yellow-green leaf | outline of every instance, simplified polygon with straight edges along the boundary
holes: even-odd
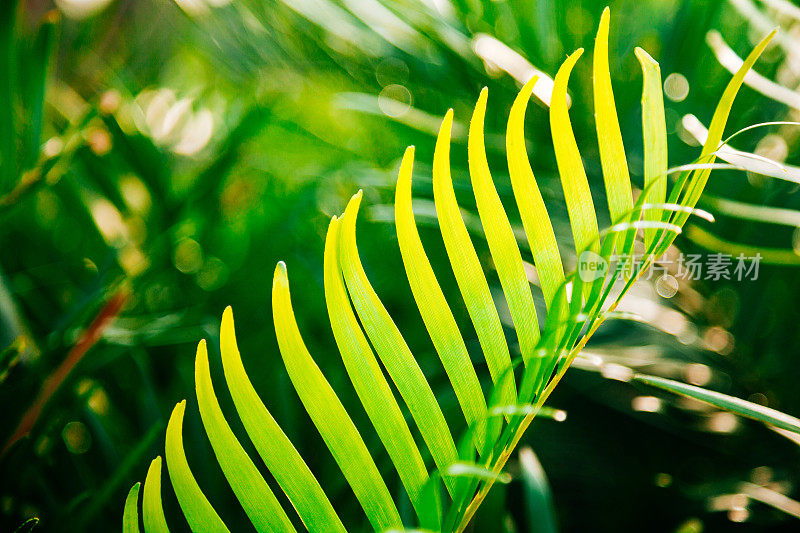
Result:
[[[202,421],[218,462],[233,491],[256,530],[260,532],[294,532],[294,528],[271,490],[237,439],[224,417],[214,392],[210,374],[206,343],[203,339],[198,345],[195,366],[195,380],[198,403]]]
[[[554,296],[564,280],[564,270],[550,218],[532,170],[526,150],[524,134],[524,124],[525,112],[537,78],[533,77],[522,87],[511,108],[507,128],[507,157],[511,182],[518,208],[538,273],[547,308],[551,308]]]
[[[655,205],[664,203],[666,199],[668,161],[667,140],[661,76],[659,64],[646,52],[642,49],[637,47],[635,53],[641,65],[643,73],[643,86],[641,103],[644,146],[644,184],[645,204]],[[662,209],[658,208],[644,209],[644,219],[648,221],[660,221],[662,217]],[[659,230],[653,228],[644,229],[645,248],[650,249]]]
[[[722,135],[735,98],[744,80],[745,76],[755,63],[778,30],[776,29],[771,32],[753,49],[727,86],[718,104],[709,127],[708,135],[700,156],[699,163],[713,163],[715,159],[715,154],[722,140]],[[688,183],[682,203],[690,207],[695,206],[706,184],[711,171],[711,168],[703,168],[695,171]],[[684,212],[677,212],[673,222],[681,227],[690,215]]]
[[[383,480],[358,431],[335,393],[308,351],[298,329],[292,306],[285,263],[279,262],[274,273],[272,296],[273,317],[280,351],[290,378],[304,406],[351,487],[373,527],[378,530],[402,527],[399,513]]]
[[[447,253],[461,293],[481,344],[493,382],[496,382],[506,369],[510,368],[510,355],[496,308],[479,260],[461,215],[454,192],[450,172],[450,132],[454,113],[449,109],[442,123],[437,140],[434,154],[433,177],[434,196],[440,227]],[[504,399],[506,403],[516,403],[516,388],[513,381],[507,381]]]
[[[139,533],[138,499],[141,484],[138,482],[132,486],[127,496],[124,507],[122,533]]]
[[[483,447],[483,431],[478,429],[485,416],[486,404],[477,375],[451,310],[440,287],[420,240],[412,208],[412,171],[415,148],[409,147],[404,155],[399,172],[395,200],[395,221],[398,240],[406,274],[415,300],[431,339],[452,385],[468,426],[475,428],[474,439],[478,450]]]
[[[340,225],[339,260],[353,304],[374,348],[405,402],[427,445],[437,467],[441,471],[457,459],[456,447],[445,418],[427,381],[405,340],[366,276],[357,248],[356,235],[356,222],[361,196],[360,191],[350,201]],[[448,490],[452,490],[452,485],[447,485]]]
[[[336,342],[347,372],[359,398],[395,466],[410,499],[415,508],[420,504],[420,494],[428,476],[423,460],[395,398],[351,306],[339,266],[340,221],[334,216],[330,223],[325,243],[324,260],[324,286],[327,309]],[[353,294],[354,301],[360,297]]]
[[[229,531],[200,489],[191,471],[185,456],[182,433],[182,426],[186,403],[185,399],[176,405],[171,415],[166,432],[166,459],[170,480],[182,511],[192,531],[198,533],[225,533]]]
[[[595,121],[598,138],[599,152],[612,224],[624,223],[630,216],[633,206],[629,172],[614,99],[610,76],[608,53],[608,45],[610,10],[607,6],[602,14],[595,42],[593,62],[593,70]],[[617,244],[621,246],[624,238],[631,241],[636,232],[632,230],[618,234]],[[623,250],[628,250],[627,243]]]
[[[590,250],[596,253],[599,247],[598,240],[598,228],[594,206],[586,175],[569,117],[567,101],[567,86],[572,69],[584,50],[580,48],[570,55],[557,72],[554,82],[553,96],[550,109],[550,122],[555,154],[571,225],[576,251],[579,257],[582,252]]]
[[[151,463],[145,479],[142,510],[143,510],[143,520],[145,533],[169,533],[169,531],[164,514],[163,509],[161,491],[161,482],[162,460],[161,456],[157,456]]]
[[[488,90],[484,87],[475,107],[470,124],[468,142],[468,159],[470,175],[479,215],[516,331],[523,360],[526,365],[532,357],[539,338],[539,325],[531,291],[518,246],[511,226],[492,180],[486,156],[484,141],[484,124],[488,95]]]
[[[304,524],[311,533],[344,533],[344,527],[323,490],[301,456],[262,402],[245,371],[237,345],[232,308],[227,307],[223,314],[220,337],[222,360],[226,380],[239,416],[251,440],[262,459],[296,510]]]

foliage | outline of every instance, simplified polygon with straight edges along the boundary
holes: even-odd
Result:
[[[520,357],[512,361],[490,289],[460,213],[450,176],[449,159],[453,112],[445,114],[434,151],[433,184],[437,216],[451,266],[480,343],[493,384],[487,402],[461,336],[420,241],[412,212],[411,183],[414,149],[409,147],[401,164],[395,200],[395,223],[406,272],[418,307],[463,411],[467,427],[457,446],[416,359],[367,278],[356,248],[356,218],[363,194],[355,194],[342,217],[332,217],[325,244],[325,299],[337,345],[353,386],[394,465],[417,517],[415,526],[427,530],[463,532],[495,482],[523,434],[581,349],[654,257],[670,247],[703,191],[735,96],[745,76],[774,34],[764,39],[748,57],[723,94],[696,169],[683,171],[666,202],[666,188],[656,186],[667,176],[666,136],[659,67],[643,50],[637,50],[646,76],[642,101],[645,132],[646,190],[635,206],[611,88],[608,61],[609,10],[601,18],[594,55],[594,89],[598,138],[613,226],[600,235],[585,172],[570,123],[566,86],[582,48],[570,56],[556,74],[550,101],[551,128],[578,259],[577,271],[565,277],[552,227],[526,155],[523,122],[526,105],[538,80],[536,75],[523,86],[510,114],[507,138],[509,169],[516,198],[530,203],[520,205],[548,311],[541,334],[530,287],[512,229],[492,181],[486,157],[483,130],[489,91],[483,89],[469,125],[468,155],[471,181],[480,219],[517,334]],[[375,530],[384,531],[404,528],[398,509],[354,423],[305,346],[293,313],[286,264],[280,262],[275,271],[272,294],[273,317],[281,356],[297,393]],[[313,531],[345,530],[315,477],[257,396],[244,371],[234,336],[231,308],[223,316],[220,342],[229,389],[249,436],[306,527]],[[257,531],[293,531],[292,522],[226,422],[211,385],[206,342],[198,346],[195,374],[198,404],[208,438],[231,488]],[[196,482],[185,458],[182,433],[185,402],[177,404],[167,429],[166,456],[173,488],[189,526],[194,530],[228,530]],[[375,353],[402,397],[436,467],[430,475]],[[164,530],[159,492],[156,505],[145,507],[145,530]],[[643,265],[633,265],[635,229],[649,229]],[[138,483],[130,491],[125,516],[126,523],[137,524]],[[599,270],[595,263],[610,265],[615,248],[620,254],[619,270]],[[618,295],[608,297],[621,272],[628,272]],[[645,209],[657,211],[647,222],[640,220]]]
[[[392,200],[401,150],[415,144],[413,215],[428,259],[447,302],[462,298],[438,230],[430,165],[442,111],[452,106],[455,118],[468,117],[481,86],[493,95],[485,121],[486,158],[528,276],[547,259],[526,238],[549,220],[561,260],[570,272],[578,261],[548,122],[550,84],[567,51],[586,44],[605,3],[317,0],[313,2],[95,1],[5,2],[0,48],[4,99],[0,193],[0,402],[9,407],[0,421],[4,441],[42,404],[29,434],[0,458],[0,529],[28,531],[39,516],[42,530],[116,530],[126,491],[157,453],[174,402],[192,388],[194,342],[208,338],[210,373],[216,376],[219,313],[234,304],[244,365],[258,395],[307,463],[345,524],[363,523],[363,512],[314,425],[300,406],[278,356],[264,275],[282,258],[290,265],[295,311],[305,344],[362,436],[405,524],[416,523],[415,510],[342,365],[323,300],[325,228],[357,189],[364,189],[358,249],[372,285],[412,351],[454,436],[466,428],[466,418],[408,284],[397,282],[405,259],[396,246]],[[760,411],[759,404],[797,415],[797,277],[794,270],[796,132],[792,88],[797,86],[793,6],[776,0],[615,2],[609,68],[634,199],[659,192],[681,174],[647,184],[667,162],[645,158],[641,105],[640,44],[657,59],[663,72],[666,142],[672,164],[696,159],[699,130],[682,117],[691,112],[707,127],[722,90],[756,41],[777,25],[783,26],[755,68],[766,85],[748,75],[729,118],[728,133],[766,122],[729,140],[743,156],[721,146],[716,152],[728,168],[715,168],[697,205],[714,213],[715,225],[693,216],[665,257],[711,249],[768,254],[783,264],[762,264],[758,280],[681,281],[670,299],[656,282],[640,279],[581,351],[545,406],[508,461],[502,482],[494,484],[473,520],[473,530],[615,530],[648,527],[657,531],[725,531],[733,520],[745,531],[791,526],[798,450],[792,433],[767,425],[774,433],[689,398],[678,399],[631,378],[640,372],[746,398],[750,404],[724,399],[720,407]],[[455,195],[490,290],[512,362],[519,359],[514,322],[469,183],[468,124],[454,120],[450,169]],[[590,78],[593,61],[578,61],[567,99],[599,228],[613,225],[603,178],[605,157],[598,143]],[[188,465],[211,503],[232,531],[253,527],[226,481],[190,397],[183,427]],[[528,198],[506,170],[505,113],[533,72],[539,76],[527,115],[525,151],[550,217],[525,221]],[[290,501],[260,462],[225,387],[215,388],[227,422],[296,526]],[[491,379],[467,306],[449,307],[483,391],[491,402]],[[173,531],[186,527],[170,483],[163,483],[163,512]],[[116,298],[128,295],[115,322],[95,327]],[[428,471],[435,467],[415,424],[408,425]],[[533,287],[533,301],[540,319],[548,315],[543,292]],[[145,487],[160,479],[160,462],[149,469]]]

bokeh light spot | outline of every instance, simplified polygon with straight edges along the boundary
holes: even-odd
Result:
[[[72,421],[66,424],[62,432],[62,437],[69,452],[78,455],[85,453],[91,448],[91,436],[86,426],[82,422],[76,421]]]
[[[395,84],[384,87],[378,97],[378,106],[385,115],[396,118],[405,115],[409,110],[412,104],[412,96],[410,92],[405,86]]]
[[[174,251],[173,260],[176,267],[180,272],[187,274],[192,274],[197,272],[203,265],[203,254],[201,246],[194,239],[186,238],[178,242]]]
[[[656,290],[659,295],[665,298],[672,298],[678,291],[679,286],[675,277],[669,274],[664,274],[657,279],[656,284]]]
[[[664,81],[664,92],[669,99],[675,102],[680,102],[686,99],[689,93],[690,88],[689,83],[686,77],[679,73],[670,73]]]

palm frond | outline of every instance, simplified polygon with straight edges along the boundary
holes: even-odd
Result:
[[[484,271],[457,202],[450,173],[450,138],[454,111],[447,112],[439,130],[433,161],[434,202],[442,238],[462,299],[478,337],[492,385],[486,398],[451,308],[421,244],[412,208],[413,146],[406,151],[400,166],[395,203],[395,223],[404,267],[414,298],[458,401],[468,429],[456,440],[432,389],[401,332],[368,279],[357,249],[356,221],[363,195],[355,194],[341,217],[331,218],[324,251],[325,298],[333,334],[350,380],[418,516],[413,527],[462,532],[495,482],[509,479],[503,469],[523,434],[581,349],[658,252],[670,245],[691,213],[706,183],[734,97],[744,77],[773,34],[760,43],[733,78],[721,100],[696,169],[682,173],[666,203],[667,150],[658,64],[643,51],[636,50],[645,76],[642,97],[646,171],[645,190],[635,203],[611,86],[608,62],[609,11],[601,19],[594,54],[594,89],[600,156],[612,225],[600,232],[588,180],[570,121],[566,85],[583,49],[571,54],[555,75],[550,111],[551,131],[579,265],[567,275],[543,200],[526,155],[523,125],[526,106],[537,80],[524,84],[511,110],[507,130],[507,153],[512,186],[541,282],[547,311],[542,329],[513,230],[494,185],[486,157],[483,127],[489,91],[481,91],[469,125],[468,156],[471,181],[480,220],[516,332],[519,356],[509,346]],[[228,307],[222,318],[221,351],[226,381],[245,431],[295,512],[288,515],[229,426],[214,394],[205,342],[198,345],[195,379],[200,415],[219,465],[248,517],[258,531],[293,531],[297,519],[310,531],[344,531],[344,527],[316,478],[259,398],[247,376],[236,343],[232,311]],[[358,428],[308,350],[294,315],[286,266],[281,261],[275,270],[272,292],[273,317],[281,356],[298,396],[375,531],[404,528],[397,505]],[[177,404],[167,429],[166,454],[169,477],[186,520],[194,531],[228,530],[194,479],[184,453],[182,431],[185,401]],[[144,522],[147,533],[167,530],[160,502],[160,460],[153,461],[144,487]],[[136,484],[126,504],[125,525],[138,528]],[[640,263],[633,260],[634,238],[640,229],[645,230],[646,252]],[[629,273],[621,278],[608,267],[616,250]],[[537,476],[534,462],[527,456],[528,476]],[[415,441],[409,419],[421,434],[423,443]],[[612,287],[621,279],[623,290],[612,297]],[[404,407],[398,403],[389,380],[402,398]],[[587,271],[593,261],[606,267]]]
[[[800,419],[771,408],[725,394],[709,390],[699,387],[656,376],[644,375],[635,375],[634,379],[647,385],[665,390],[727,410],[742,416],[756,420],[783,430],[800,433]]]

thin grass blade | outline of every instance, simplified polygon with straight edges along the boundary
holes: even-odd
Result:
[[[549,482],[543,468],[531,447],[523,447],[519,453],[519,460],[523,490],[526,505],[524,506],[530,530],[539,533],[556,533],[558,530],[553,500]]]
[[[733,256],[734,260],[752,261],[757,265],[763,264],[784,265],[800,265],[800,256],[794,248],[781,248],[757,246],[733,242],[722,238],[696,225],[690,225],[686,233],[687,237],[698,245],[713,251]],[[748,275],[757,276],[758,270],[754,265],[752,274],[747,274],[747,270],[742,272],[742,276]]]
[[[635,375],[634,380],[684,396],[707,403],[719,408],[789,431],[800,433],[800,419],[768,407],[728,395],[656,376],[642,375]]]

